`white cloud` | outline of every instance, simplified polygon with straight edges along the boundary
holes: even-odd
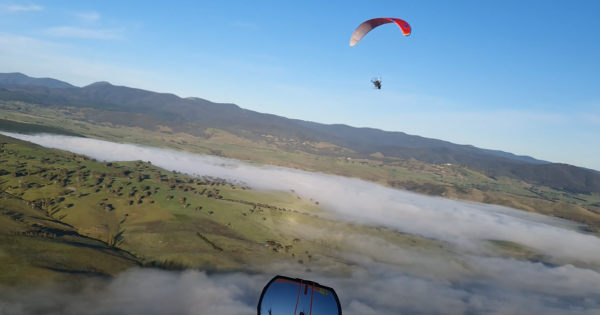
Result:
[[[239,277],[235,274],[226,276],[209,277],[205,274],[196,272],[187,272],[180,274],[150,270],[132,270],[121,275],[109,284],[105,290],[96,290],[93,286],[76,294],[65,292],[56,287],[52,291],[38,290],[19,297],[22,291],[17,289],[9,290],[0,294],[0,314],[141,314],[203,314],[244,315],[256,314],[256,310],[250,305],[248,297],[259,294],[262,287],[253,284],[254,278],[262,282],[262,277]]]
[[[42,6],[36,5],[30,4],[32,5],[16,5],[10,4],[12,5],[5,5],[1,7],[0,8],[6,11],[11,12],[18,12],[37,11],[42,11],[44,8]]]
[[[99,20],[101,16],[100,15],[99,13],[93,11],[89,12],[76,14],[81,19],[86,21],[91,22]]]
[[[14,137],[46,146],[81,153],[103,160],[150,160],[153,164],[169,170],[173,169],[190,174],[194,173],[240,180],[262,189],[293,189],[302,196],[319,201],[321,205],[346,220],[357,220],[391,227],[406,232],[446,241],[468,248],[477,247],[480,241],[490,239],[516,242],[533,248],[543,253],[565,260],[573,260],[600,266],[600,239],[594,236],[582,234],[575,231],[575,225],[567,221],[498,206],[431,197],[385,187],[356,179],[270,166],[258,167],[233,160],[128,144],[118,144],[93,139],[46,135],[24,135],[6,134]]]
[[[141,71],[123,66],[105,63],[88,57],[77,57],[82,48],[68,44],[58,44],[54,42],[41,40],[28,37],[10,35],[0,33],[0,67],[5,72],[19,72],[36,77],[53,77],[68,82],[77,86],[83,86],[94,82],[108,80],[115,85],[124,85],[153,90],[160,90],[162,86],[153,83],[156,76],[147,71]]]
[[[122,39],[122,36],[120,35],[120,31],[114,30],[91,29],[66,26],[61,27],[55,27],[44,30],[46,34],[51,36],[58,37],[67,37],[74,38],[91,39],[114,40]]]
[[[600,310],[600,275],[571,267],[548,268],[541,265],[511,260],[488,259],[474,262],[481,271],[456,277],[424,277],[407,274],[392,265],[369,262],[361,264],[365,269],[357,270],[349,277],[331,277],[317,271],[309,274],[295,266],[284,264],[272,265],[266,274],[233,273],[210,276],[202,272],[190,271],[180,273],[145,269],[132,269],[111,280],[106,286],[90,285],[76,293],[59,287],[32,289],[0,287],[0,311],[7,315],[46,314],[84,315],[109,314],[210,314],[235,315],[256,314],[256,308],[263,286],[276,274],[312,280],[334,288],[340,299],[343,313],[351,315],[368,314],[513,314],[517,315],[534,314],[557,314],[597,315]]]
[[[568,265],[549,267],[543,264],[490,257],[479,251],[432,251],[416,248],[403,248],[379,238],[354,233],[334,236],[343,241],[344,258],[354,263],[349,276],[331,276],[325,268],[314,267],[310,275],[297,266],[284,263],[255,267],[258,274],[232,273],[209,276],[202,272],[190,271],[182,273],[133,269],[118,276],[105,287],[91,286],[74,294],[57,288],[24,291],[16,288],[0,288],[0,313],[5,314],[204,314],[254,314],[262,287],[276,274],[313,280],[334,288],[340,298],[344,314],[551,314],[599,315],[600,311],[600,275],[597,271]],[[43,145],[85,154],[103,160],[150,160],[155,165],[184,172],[203,174],[245,181],[254,187],[268,189],[295,189],[302,197],[315,199],[339,218],[383,225],[460,244],[469,244],[478,240],[492,238],[518,242],[555,256],[597,264],[600,260],[600,238],[575,232],[576,225],[566,221],[502,207],[434,198],[391,189],[359,180],[269,166],[257,167],[233,160],[128,144],[119,144],[90,139],[47,135],[19,135],[2,133]],[[301,227],[312,235],[315,231],[310,227]],[[330,230],[318,233],[337,233]]]

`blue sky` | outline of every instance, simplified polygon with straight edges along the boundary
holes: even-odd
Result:
[[[600,169],[600,1],[370,1],[194,1],[173,3],[168,1],[0,1],[0,72],[22,72],[33,77],[53,77],[80,86],[100,81],[222,102],[234,103],[252,110],[325,123],[342,123],[359,127],[375,127],[532,156],[542,159]],[[403,18],[413,26],[413,34],[405,38],[394,24],[383,26],[368,34],[357,46],[349,47],[350,35],[363,20],[382,16]],[[373,90],[369,81],[374,75],[383,77],[383,90]]]

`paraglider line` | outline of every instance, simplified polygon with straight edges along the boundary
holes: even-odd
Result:
[[[295,315],[296,315],[297,308],[300,295],[302,287],[302,284],[303,280],[301,280],[300,283],[298,295],[295,309],[294,314]]]
[[[311,299],[309,315],[312,315],[312,307],[314,295],[314,281],[311,286]]]

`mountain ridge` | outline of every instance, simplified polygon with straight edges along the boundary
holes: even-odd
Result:
[[[485,154],[502,156],[511,159],[542,164],[551,162],[539,160],[529,156],[522,156],[502,151],[477,148],[471,145],[460,145],[445,141],[408,134],[396,131],[386,131],[374,128],[361,128],[353,127],[343,124],[333,124],[329,125],[299,120],[243,109],[237,105],[226,103],[214,103],[198,97],[181,98],[173,94],[167,93],[160,93],[122,86],[115,86],[107,82],[100,81],[80,88],[70,96],[71,100],[82,101],[92,97],[101,98],[104,102],[113,103],[128,107],[129,109],[150,108],[150,114],[164,118],[172,117],[174,113],[167,113],[157,108],[177,102],[180,119],[191,121],[202,121],[206,113],[201,112],[198,116],[198,105],[208,107],[212,110],[226,108],[230,116],[233,111],[237,111],[237,118],[248,118],[239,115],[250,116],[261,123],[271,124],[276,123],[302,132],[317,131],[337,145],[347,145],[352,141],[340,141],[340,132],[336,129],[345,128],[344,132],[355,131],[367,132],[376,135],[364,141],[371,142],[376,141],[378,145],[398,145],[398,141],[402,142],[399,146],[406,147],[438,147],[459,146],[463,149]],[[32,88],[24,88],[27,93],[46,94],[58,97],[64,95],[63,91],[55,91],[43,90],[32,85]],[[290,126],[289,121],[297,124],[304,128]],[[122,95],[128,93],[128,98]],[[417,141],[420,145],[414,145]],[[273,121],[278,119],[283,121]]]
[[[14,73],[0,73],[0,84],[8,84],[27,85],[42,86],[52,88],[75,88],[77,87],[66,82],[51,78],[36,78],[30,77],[22,73],[16,72]]]
[[[327,142],[355,152],[344,154],[350,157],[366,157],[378,152],[389,158],[415,159],[423,162],[435,164],[461,164],[475,169],[491,176],[505,175],[518,178],[523,176],[533,183],[543,180],[554,183],[554,188],[586,192],[600,190],[600,184],[596,185],[595,176],[600,176],[600,172],[581,168],[584,172],[575,177],[563,176],[565,170],[562,164],[539,160],[529,156],[521,156],[498,150],[483,149],[470,145],[459,145],[447,141],[417,136],[395,131],[385,131],[373,128],[359,128],[341,124],[330,125],[295,119],[244,109],[235,104],[225,103],[216,103],[196,97],[181,98],[173,94],[155,92],[122,86],[115,86],[106,82],[97,82],[84,87],[67,89],[51,88],[46,86],[18,84],[0,84],[0,100],[20,100],[43,106],[66,106],[97,109],[103,111],[101,120],[121,124],[125,124],[154,130],[159,124],[168,125],[176,132],[184,132],[199,136],[206,136],[203,131],[211,127],[225,130],[235,135],[253,140],[265,140],[267,135],[295,141],[294,150],[310,150],[302,146],[302,142]],[[537,170],[523,170],[531,167],[551,165],[543,169],[552,173],[556,180],[549,180]],[[561,180],[567,180],[562,187]]]

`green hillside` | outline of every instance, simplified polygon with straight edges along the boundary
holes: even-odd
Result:
[[[489,175],[458,164],[430,164],[411,159],[388,157],[378,152],[362,159],[351,158],[353,151],[324,142],[305,142],[264,134],[255,140],[249,140],[220,129],[208,128],[203,131],[201,136],[184,133],[175,131],[166,125],[150,126],[142,128],[110,123],[101,110],[81,109],[68,107],[54,108],[44,108],[30,104],[18,103],[20,110],[16,110],[15,103],[4,103],[4,117],[14,122],[19,121],[55,128],[97,139],[116,142],[129,143],[221,156],[243,160],[258,164],[269,164],[304,170],[359,178],[391,187],[408,190],[424,194],[500,205],[567,219],[590,226],[591,231],[597,232],[600,226],[600,193],[581,193],[544,186],[540,183],[526,182],[510,177]],[[540,172],[546,166],[540,165]],[[24,126],[25,131],[30,127]]]
[[[131,267],[139,266],[136,257],[126,252],[110,246],[103,242],[79,235],[76,228],[48,216],[46,212],[34,206],[32,207],[29,202],[0,191],[1,200],[0,206],[0,283],[8,285],[19,283],[39,286],[45,283],[65,282],[92,277],[108,277],[113,276]]]
[[[302,259],[299,268],[314,268],[320,265],[337,265],[332,269],[343,271],[345,266],[335,255],[343,250],[342,245],[328,236],[314,231],[325,230],[342,232],[351,230],[346,224],[326,219],[322,210],[312,201],[301,199],[291,192],[257,192],[248,187],[230,184],[225,179],[193,178],[164,170],[143,162],[101,163],[80,155],[46,148],[0,135],[0,187],[5,197],[0,200],[3,215],[0,219],[3,268],[1,274],[7,282],[44,276],[54,279],[60,275],[76,276],[111,275],[138,264],[173,269],[192,267],[224,270],[257,268],[278,260],[295,262]],[[412,246],[418,244],[435,248],[432,241],[422,240],[406,235],[396,234],[395,241]],[[364,227],[365,234],[383,233],[379,230]],[[360,234],[361,227],[352,227],[352,231]]]
[[[348,274],[357,264],[348,260],[348,253],[358,250],[344,235],[381,239],[405,249],[418,251],[422,255],[446,259],[459,259],[449,244],[379,227],[346,223],[335,220],[318,206],[318,201],[301,199],[291,191],[256,191],[250,187],[234,184],[225,179],[202,176],[193,177],[164,170],[142,161],[109,163],[99,162],[82,155],[46,148],[23,141],[0,135],[0,281],[7,284],[64,282],[91,277],[109,277],[131,267],[140,266],[173,269],[198,268],[204,270],[246,270],[263,271],[274,262],[288,262],[307,272],[318,269],[339,275]],[[523,255],[520,251],[491,246],[499,256],[521,259],[539,258],[534,252]]]

